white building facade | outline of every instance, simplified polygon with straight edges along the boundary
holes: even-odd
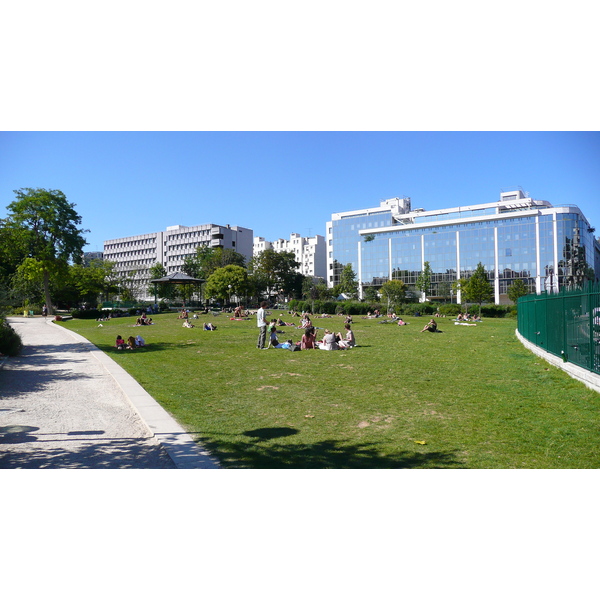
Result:
[[[271,249],[277,252],[293,252],[296,260],[300,265],[298,272],[308,277],[325,279],[327,275],[327,261],[325,237],[320,235],[308,237],[303,237],[296,233],[292,233],[289,240],[280,238],[276,241],[270,242],[261,237],[254,237],[254,256],[267,249]]]
[[[146,300],[153,299],[154,292],[150,283],[150,268],[157,263],[161,263],[169,274],[182,270],[185,259],[196,254],[196,247],[207,246],[213,248],[230,248],[243,255],[247,261],[251,260],[253,249],[253,230],[236,226],[208,224],[188,227],[179,225],[167,227],[164,231],[104,241],[104,260],[115,262],[115,270],[120,278],[129,281],[134,295],[140,299]]]

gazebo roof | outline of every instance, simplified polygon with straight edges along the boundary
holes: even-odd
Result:
[[[202,283],[206,281],[204,279],[196,278],[190,276],[181,272],[177,272],[157,279],[150,280],[150,283],[165,284],[171,283],[172,284],[189,284]]]

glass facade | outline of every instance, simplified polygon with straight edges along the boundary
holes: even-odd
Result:
[[[597,280],[595,273],[600,273],[600,245],[593,235],[594,231],[575,207],[558,209],[550,206],[525,214],[522,208],[495,205],[459,212],[446,212],[443,219],[438,215],[402,215],[400,222],[394,222],[391,211],[359,215],[332,221],[330,244],[330,286],[339,283],[339,276],[345,264],[351,264],[363,291],[366,286],[380,287],[388,279],[400,279],[413,289],[426,261],[432,272],[430,297],[445,297],[453,281],[470,276],[479,263],[483,264],[494,289],[496,303],[509,302],[506,295],[509,286],[517,279],[523,280],[531,292],[541,292],[558,282],[559,286],[577,285],[585,280]],[[448,219],[464,218],[463,222],[443,224]],[[386,231],[367,230],[386,227]],[[495,218],[484,218],[493,214]]]

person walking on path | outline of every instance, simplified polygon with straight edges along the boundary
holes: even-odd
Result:
[[[262,301],[259,308],[257,312],[257,326],[259,329],[259,334],[257,344],[258,349],[264,349],[265,345],[267,330],[266,309],[267,305],[267,301]]]

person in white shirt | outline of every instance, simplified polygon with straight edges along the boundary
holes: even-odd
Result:
[[[259,327],[259,335],[257,344],[257,348],[264,349],[265,345],[267,329],[266,313],[267,301],[262,301],[259,308],[257,312],[257,327]]]

